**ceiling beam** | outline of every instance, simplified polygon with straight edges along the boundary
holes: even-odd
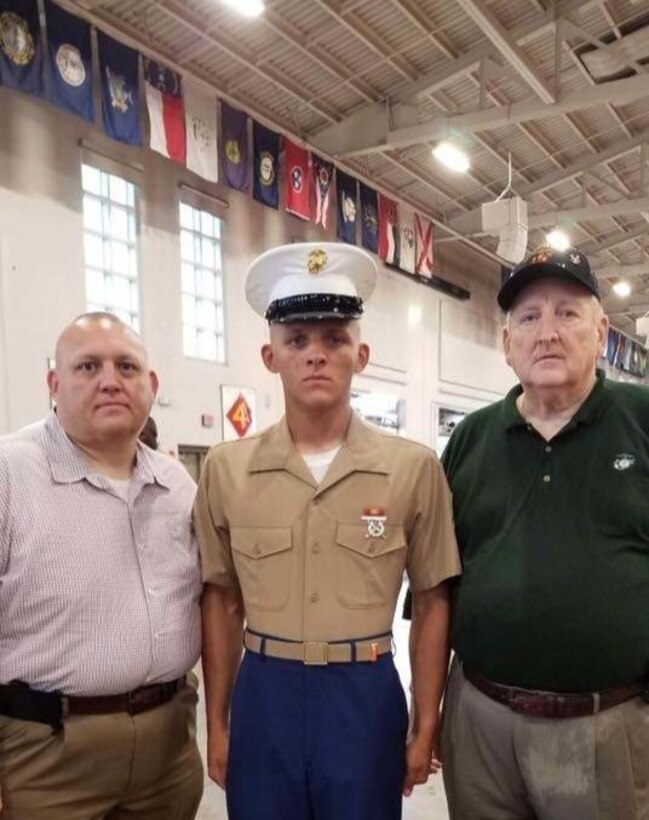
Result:
[[[486,6],[482,0],[457,0],[458,4],[485,34],[498,51],[515,70],[532,91],[546,104],[555,102],[555,96],[546,82],[524,52],[507,32],[504,27],[494,15]]]
[[[478,69],[483,58],[497,54],[492,44],[483,44],[468,52],[442,68],[421,77],[409,84],[397,90],[394,99],[398,101],[406,101],[424,97],[446,84],[468,72]],[[569,14],[573,14],[585,7],[593,4],[593,0],[558,0],[553,8],[535,17],[526,23],[513,28],[509,35],[511,41],[519,47],[545,34],[556,26],[558,19]]]
[[[630,231],[625,231],[621,230],[609,236],[604,240],[598,243],[591,241],[584,243],[579,246],[581,251],[588,255],[596,255],[626,242],[633,241],[649,233],[649,225],[645,224],[644,226]]]
[[[399,112],[394,110],[390,111],[388,105],[359,112],[360,116],[354,115],[336,124],[335,130],[327,129],[312,137],[316,144],[329,153],[336,155],[350,155],[379,152],[384,150],[401,148],[427,141],[447,138],[455,133],[478,133],[485,130],[558,116],[613,101],[618,105],[624,105],[646,97],[648,92],[646,76],[637,76],[630,78],[611,82],[566,94],[559,102],[547,105],[535,100],[527,100],[509,105],[479,109],[464,114],[438,115],[423,123],[393,128],[393,124]]]
[[[612,203],[593,205],[573,209],[552,211],[540,214],[533,214],[528,217],[528,229],[558,225],[564,225],[568,222],[602,218],[612,216],[618,216],[628,214],[637,214],[641,211],[649,209],[649,196],[633,199],[625,199]]]
[[[592,267],[593,272],[599,277],[606,278],[619,277],[623,278],[628,277],[636,277],[649,275],[649,262],[644,263],[620,265],[608,265],[601,267]]]
[[[575,178],[586,171],[590,171],[595,166],[619,157],[631,152],[649,140],[649,130],[630,139],[618,142],[604,151],[588,154],[567,166],[558,168],[550,173],[532,182],[524,182],[513,186],[515,193],[521,197],[528,200],[533,194],[545,191],[557,185]],[[481,208],[476,208],[471,211],[449,221],[456,230],[461,232],[474,233],[481,230]]]

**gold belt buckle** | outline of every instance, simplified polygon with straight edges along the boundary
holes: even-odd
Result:
[[[306,642],[304,645],[303,661],[305,665],[316,665],[321,666],[328,665],[328,644],[325,642]]]

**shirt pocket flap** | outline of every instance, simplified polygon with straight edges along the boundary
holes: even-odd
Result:
[[[231,527],[231,547],[236,551],[253,559],[261,559],[290,549],[292,545],[292,532],[290,527]]]
[[[364,525],[348,525],[338,524],[336,540],[338,544],[368,558],[375,558],[406,547],[406,543],[403,528],[399,525],[386,525],[382,535],[374,537],[368,534],[368,528]]]

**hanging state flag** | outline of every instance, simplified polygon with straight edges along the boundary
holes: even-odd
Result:
[[[333,179],[333,164],[313,154],[312,161],[313,185],[314,196],[312,216],[313,222],[317,225],[322,225],[325,229],[329,227],[330,213],[331,188]]]
[[[285,186],[285,210],[290,213],[304,220],[310,220],[310,198],[311,180],[310,155],[308,150],[284,138],[283,142],[285,154],[284,159],[285,172],[284,176]]]
[[[119,141],[132,145],[141,145],[139,84],[138,83],[138,52],[118,42],[99,30],[97,34],[101,79],[102,101],[102,114],[104,129],[109,136]]]
[[[378,197],[376,191],[363,183],[360,183],[360,201],[361,213],[360,217],[361,225],[362,246],[366,249],[375,253],[378,251]]]
[[[42,71],[43,64],[42,43],[38,8],[36,0],[0,0],[0,84],[12,89],[42,96],[44,90]]]
[[[188,169],[205,179],[212,182],[218,182],[217,121],[217,112],[216,99],[190,83],[185,82],[183,86],[185,110],[186,148],[186,164]]]
[[[45,0],[45,9],[48,38],[48,64],[50,81],[49,98],[53,104],[90,122],[94,120],[94,113],[92,87],[93,79],[91,49],[91,28],[86,22],[69,13],[49,0]]]
[[[245,112],[230,106],[222,101],[221,106],[222,136],[221,144],[223,155],[223,166],[225,181],[228,186],[238,190],[247,191],[249,183],[248,178],[248,151],[247,116]]]
[[[357,180],[349,175],[337,169],[336,179],[337,181],[337,206],[338,212],[337,231],[337,235],[339,239],[347,243],[356,244],[357,191]]]
[[[150,124],[150,148],[168,158],[184,165],[186,154],[185,124],[184,117],[181,76],[175,72],[155,61],[145,58],[144,65],[145,92]]]
[[[269,207],[278,208],[279,196],[278,170],[279,166],[279,149],[280,135],[253,120],[254,179],[253,184],[253,198]]]
[[[415,214],[415,238],[416,252],[415,273],[430,278],[433,273],[433,227],[431,221],[418,214]]]
[[[415,273],[416,259],[416,250],[415,227],[414,219],[415,215],[414,210],[400,204],[399,209],[399,256],[398,265],[401,270],[413,274]]]
[[[388,264],[396,264],[398,257],[398,226],[397,203],[393,200],[379,193],[378,198],[378,221],[379,235],[378,254],[380,258]]]

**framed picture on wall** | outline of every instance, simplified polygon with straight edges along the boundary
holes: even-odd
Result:
[[[223,434],[223,440],[228,441],[247,437],[257,431],[256,396],[255,390],[251,388],[236,387],[221,385],[222,424]]]
[[[469,411],[460,409],[436,405],[436,418],[434,418],[436,435],[434,443],[434,449],[438,457],[441,457],[453,431],[457,425],[466,416]]]

